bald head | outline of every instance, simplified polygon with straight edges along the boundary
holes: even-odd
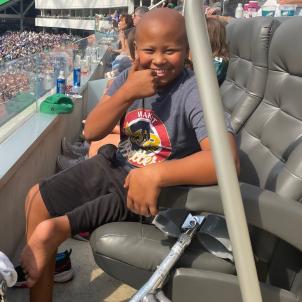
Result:
[[[168,8],[156,8],[144,14],[140,21],[137,25],[136,34],[136,38],[137,44],[141,36],[144,36],[145,32],[148,31],[158,32],[158,34],[165,33],[171,34],[177,39],[183,39],[184,42],[187,43],[186,33],[185,22],[184,18],[176,11]]]

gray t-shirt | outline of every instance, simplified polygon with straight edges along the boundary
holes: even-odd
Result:
[[[199,100],[199,94],[195,77],[191,71],[184,70],[179,77],[170,84],[164,87],[155,95],[134,101],[129,107],[120,122],[121,126],[121,140],[118,147],[120,160],[125,159],[131,165],[137,167],[142,167],[152,163],[157,163],[169,159],[175,159],[184,157],[200,151],[200,147],[199,142],[208,136],[204,120],[202,107]],[[117,77],[108,90],[107,95],[112,96],[123,84],[127,80],[128,70],[126,70]],[[230,115],[225,113],[226,126],[228,131],[233,132],[230,121]]]

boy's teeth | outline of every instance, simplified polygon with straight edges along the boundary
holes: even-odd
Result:
[[[156,70],[156,72],[158,76],[161,75],[165,74],[166,70]]]

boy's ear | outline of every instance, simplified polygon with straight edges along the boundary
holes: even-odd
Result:
[[[135,59],[138,59],[137,44],[135,40],[133,43],[135,52]]]
[[[190,49],[188,44],[187,43],[186,51],[186,55],[189,59],[191,56]]]

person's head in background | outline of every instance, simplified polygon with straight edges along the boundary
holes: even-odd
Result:
[[[120,17],[119,23],[118,24],[118,28],[120,31],[124,31],[129,29],[133,27],[133,21],[131,15],[127,14],[122,14]]]
[[[188,55],[188,43],[187,39],[184,19],[177,11],[166,8],[157,8],[145,14],[136,27],[135,38],[136,56],[138,60],[140,69],[151,69],[158,81],[161,87],[173,82],[182,72],[184,68],[184,62]]]
[[[210,18],[206,18],[208,33],[213,57],[220,57],[226,60],[230,59],[229,58],[229,53],[227,44],[226,39],[226,33],[225,26],[224,22],[217,20],[219,19]],[[191,52],[189,54],[189,58],[186,62],[186,67],[192,69],[193,69],[193,65],[192,61]]]
[[[134,12],[133,17],[133,22],[134,26],[136,26],[140,20],[143,15],[149,11],[148,7],[144,6],[139,6],[141,7],[137,7]]]
[[[134,27],[130,29],[126,31],[125,30],[125,35],[128,51],[130,56],[133,61],[135,60],[135,47],[134,43],[135,37],[135,27]]]
[[[208,33],[212,50],[213,56],[214,57],[221,57],[225,59],[228,59],[229,55],[228,46],[227,47],[226,36],[226,31],[224,23],[223,23],[217,19],[211,18],[207,18],[206,20],[208,29]]]

